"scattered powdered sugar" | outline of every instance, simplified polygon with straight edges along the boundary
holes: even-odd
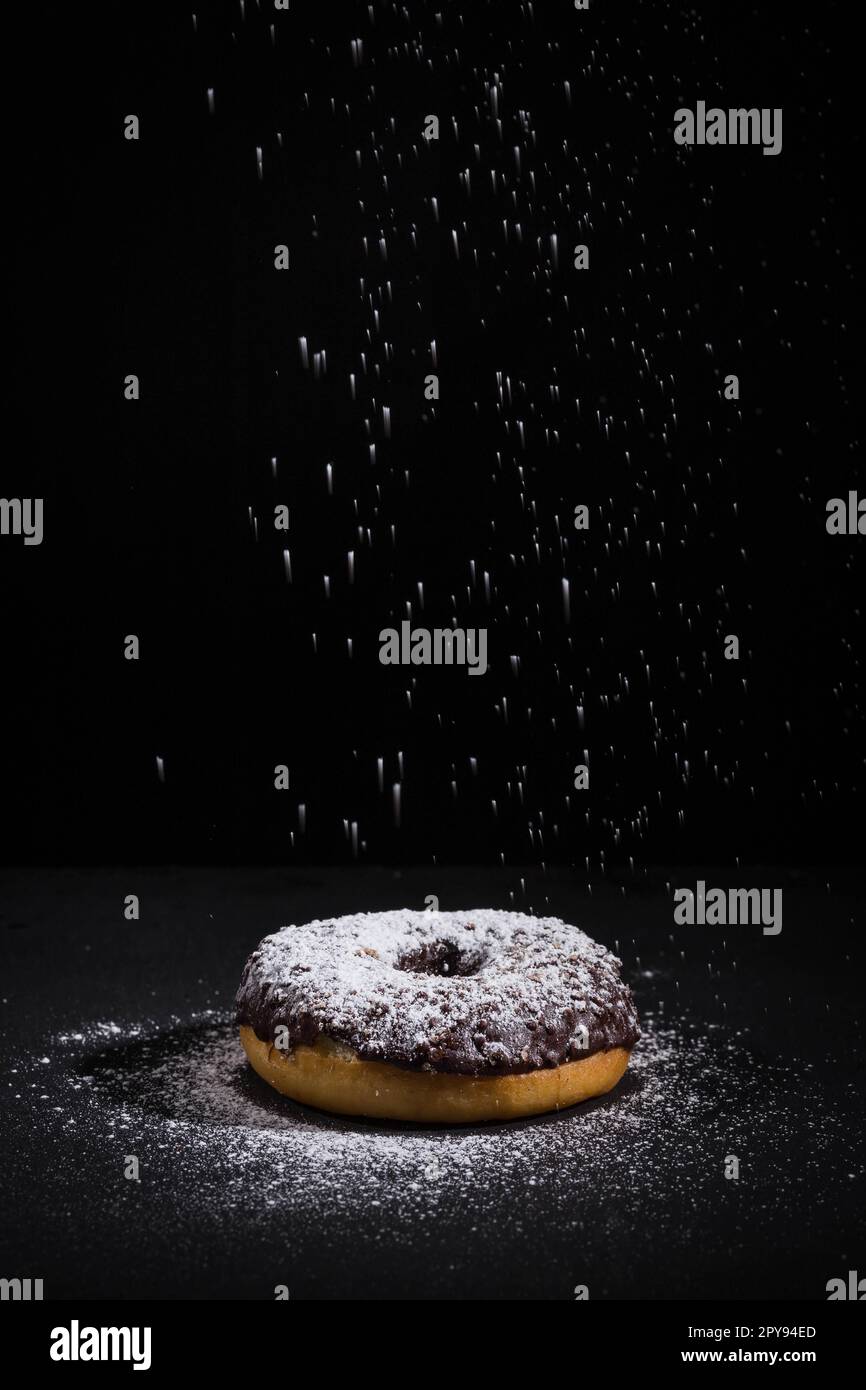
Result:
[[[845,1082],[814,1081],[809,1063],[793,1058],[780,1061],[752,1048],[748,1033],[642,1011],[642,1035],[623,1079],[611,1094],[549,1116],[469,1127],[439,1128],[369,1122],[315,1112],[275,1093],[251,1070],[240,1045],[234,1020],[224,1013],[207,1013],[161,1025],[144,1021],[83,1023],[41,1041],[13,1067],[7,1082],[11,1121],[7,1145],[17,1190],[38,1205],[40,1229],[64,1231],[64,1268],[106,1246],[121,1263],[129,1246],[140,1285],[157,1298],[168,1262],[172,1287],[184,1296],[272,1297],[275,1284],[289,1280],[300,1295],[366,1296],[365,1272],[401,1297],[409,1286],[424,1296],[449,1297],[454,1286],[568,1295],[578,1268],[593,1270],[593,1296],[645,1296],[665,1262],[665,1296],[690,1296],[698,1267],[731,1268],[731,1260],[758,1261],[796,1214],[796,1243],[835,1249],[851,1209],[852,1185],[863,1173],[860,1135]],[[740,1181],[725,1180],[729,1155],[742,1164]],[[131,1155],[140,1166],[140,1178],[125,1180]],[[87,1279],[106,1296],[99,1265]]]
[[[803,1077],[793,1079],[783,1066],[764,1064],[751,1092],[744,1085],[744,1043],[682,1026],[675,1030],[648,1016],[625,1078],[611,1094],[561,1113],[520,1121],[463,1128],[410,1127],[331,1116],[302,1107],[273,1092],[251,1070],[240,1047],[234,1022],[224,1016],[208,1015],[175,1030],[149,1037],[146,1028],[130,1029],[101,1024],[64,1040],[81,1051],[75,1067],[84,1077],[92,1113],[90,1123],[138,1135],[143,1154],[151,1142],[182,1154],[176,1181],[193,1196],[200,1190],[200,1175],[219,1173],[221,1200],[229,1204],[254,1193],[256,1206],[313,1213],[380,1203],[427,1205],[471,1194],[480,1211],[493,1190],[522,1190],[539,1184],[576,1194],[602,1172],[613,1190],[630,1173],[656,1174],[656,1182],[676,1185],[683,1158],[710,1149],[712,1165],[720,1172],[727,1148],[757,1120],[783,1127],[793,1102],[805,1104]],[[88,1045],[119,1035],[134,1039],[93,1054]]]

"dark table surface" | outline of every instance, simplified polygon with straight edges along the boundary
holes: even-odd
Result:
[[[824,1299],[827,1280],[864,1266],[863,1096],[859,1010],[864,964],[862,877],[845,870],[664,870],[587,889],[565,872],[403,869],[110,868],[3,871],[1,878],[3,1163],[2,1276],[44,1278],[46,1298],[272,1298],[280,1285],[294,1298],[572,1298],[583,1285],[591,1298]],[[402,905],[420,908],[433,893],[443,909],[490,905],[559,915],[576,922],[621,955],[647,1034],[613,1095],[557,1116],[461,1131],[364,1124],[308,1112],[271,1094],[239,1060],[229,1019],[244,958],[263,935],[288,922]],[[772,938],[755,926],[674,926],[670,884],[693,885],[699,877],[714,886],[782,887],[783,931]],[[140,896],[141,920],[124,920],[124,897]],[[139,1162],[139,1181],[124,1176],[131,1155]],[[724,1177],[733,1156],[739,1161],[739,1179]]]

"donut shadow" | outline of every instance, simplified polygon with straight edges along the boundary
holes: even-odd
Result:
[[[556,1125],[616,1106],[619,1100],[639,1094],[645,1081],[630,1067],[612,1091],[559,1111],[509,1120],[496,1120],[466,1125],[440,1125],[338,1115],[299,1103],[275,1091],[253,1069],[242,1050],[234,1021],[228,1018],[181,1024],[148,1036],[85,1053],[74,1066],[76,1074],[87,1079],[100,1099],[173,1122],[198,1122],[213,1128],[270,1130],[276,1133],[300,1127],[349,1133],[456,1136],[524,1130],[532,1126]]]

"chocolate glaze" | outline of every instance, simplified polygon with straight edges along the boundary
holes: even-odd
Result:
[[[640,1035],[632,994],[619,975],[620,961],[579,929],[555,919],[480,909],[463,912],[398,911],[362,914],[286,928],[264,939],[247,960],[237,997],[237,1019],[268,1044],[278,1041],[277,1028],[286,1029],[290,1047],[314,1043],[321,1035],[347,1045],[363,1058],[410,1068],[473,1075],[505,1075],[551,1067],[617,1046],[631,1048]]]

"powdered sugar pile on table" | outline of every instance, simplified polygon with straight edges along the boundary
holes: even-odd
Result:
[[[167,1144],[178,1153],[177,1180],[196,1202],[201,1189],[198,1177],[219,1171],[224,1201],[253,1199],[257,1209],[275,1206],[311,1213],[378,1203],[425,1207],[470,1194],[478,1212],[495,1189],[510,1186],[519,1192],[540,1183],[576,1197],[585,1183],[597,1183],[601,1173],[611,1193],[627,1194],[635,1173],[656,1174],[658,1182],[675,1182],[681,1150],[711,1146],[720,1181],[726,1146],[758,1120],[783,1127],[795,1091],[802,1104],[803,1079],[793,1082],[781,1067],[766,1068],[754,1095],[730,1093],[729,1076],[743,1077],[744,1067],[731,1065],[744,1045],[683,1029],[676,1031],[650,1018],[622,1084],[608,1096],[563,1113],[505,1124],[442,1130],[349,1120],[304,1109],[271,1092],[248,1068],[231,1020],[212,1015],[178,1031],[104,1050],[84,1066],[94,1125],[107,1124],[136,1137],[145,1162],[149,1143]],[[101,1040],[112,1033],[103,1024],[88,1032]]]
[[[67,1266],[104,1247],[117,1264],[127,1250],[136,1287],[156,1288],[167,1266],[179,1295],[272,1298],[276,1284],[291,1285],[292,1296],[368,1297],[373,1289],[399,1297],[446,1297],[475,1283],[490,1296],[515,1296],[532,1264],[532,1285],[546,1297],[571,1297],[573,1284],[589,1281],[594,1298],[651,1288],[661,1246],[667,1271],[659,1297],[694,1287],[695,1250],[713,1268],[755,1256],[798,1201],[797,1243],[827,1249],[825,1232],[840,1225],[839,1194],[860,1176],[859,1137],[846,1097],[812,1081],[807,1064],[753,1053],[747,1036],[679,1018],[675,1027],[642,1011],[643,1034],[624,1079],[611,1094],[558,1114],[473,1128],[434,1129],[357,1121],[307,1110],[276,1094],[254,1074],[243,1056],[233,1018],[213,1012],[158,1027],[144,1020],[79,1023],[67,1032],[37,1041],[9,1078],[8,1160],[21,1192],[33,1191],[44,1229],[61,1233]],[[739,1157],[741,1180],[725,1180],[726,1156]],[[128,1156],[137,1158],[141,1180],[125,1180]],[[27,1185],[35,1154],[41,1173]],[[95,1296],[116,1296],[109,1285]]]

